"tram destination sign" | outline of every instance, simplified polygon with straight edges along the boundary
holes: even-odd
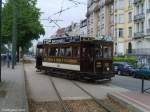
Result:
[[[56,44],[61,43],[65,43],[76,42],[80,42],[80,36],[68,36],[70,37],[65,37],[53,39],[52,38],[51,43]]]

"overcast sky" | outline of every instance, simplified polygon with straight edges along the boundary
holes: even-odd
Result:
[[[41,19],[45,19],[49,17],[49,15],[52,19],[63,20],[57,23],[62,27],[65,27],[69,25],[70,24],[72,23],[70,22],[80,22],[80,20],[85,19],[85,16],[87,8],[86,4],[87,4],[87,0],[75,0],[82,3],[86,3],[84,5],[82,4],[81,4],[77,6],[76,7],[74,3],[69,1],[70,0],[38,0],[38,2],[37,7],[41,9],[41,13],[42,11],[43,13],[41,17]],[[54,23],[49,23],[48,21],[42,20],[41,21],[42,25],[43,24],[46,33],[44,37],[41,36],[40,40],[42,40],[44,38],[48,38],[55,33],[58,28]],[[65,11],[60,14],[62,15],[56,14],[58,15],[54,15],[52,14],[56,13],[62,9],[60,8],[64,9],[69,8],[71,9]],[[48,26],[56,26],[54,27],[46,27]]]

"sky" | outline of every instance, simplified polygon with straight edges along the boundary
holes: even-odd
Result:
[[[60,27],[65,27],[69,25],[73,22],[80,22],[80,20],[82,20],[86,18],[85,15],[86,15],[87,7],[87,0],[75,0],[82,3],[84,3],[85,4],[81,4],[77,6],[72,2],[68,0],[38,0],[37,7],[41,9],[40,10],[42,13],[41,18],[41,22],[43,25],[45,29],[45,34],[44,38],[42,35],[41,38],[38,40],[40,41],[46,38],[48,38],[52,35],[55,34],[55,33],[58,28],[53,22],[51,23],[50,24],[47,20],[43,20],[43,19],[47,19],[49,17],[54,20],[62,20],[58,22],[57,22]],[[53,13],[56,13],[60,11],[61,9],[65,9],[67,8],[71,8],[65,11],[60,14],[53,15],[55,14]]]

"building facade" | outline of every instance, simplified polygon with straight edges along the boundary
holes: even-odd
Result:
[[[80,34],[80,25],[81,24],[77,23],[72,22],[71,25],[70,25],[67,27],[65,29],[66,34],[68,34],[70,36],[79,36]]]
[[[83,37],[87,37],[87,19],[83,19],[85,20],[81,20],[80,25],[80,36]]]
[[[114,4],[113,0],[100,0],[99,4],[100,8],[99,19],[99,35],[113,36],[112,37],[114,36]]]
[[[134,22],[133,26],[134,26],[133,32],[134,32],[131,44],[130,46],[131,52],[130,54],[133,55],[135,55],[140,63],[147,64],[150,57],[150,0],[134,0],[133,4],[134,14],[134,19],[133,24]]]
[[[90,37],[96,37],[98,35],[99,31],[99,0],[88,0],[87,11],[86,18],[87,16],[87,35]]]
[[[115,28],[114,26],[115,30],[114,35],[115,39],[114,40],[115,54],[118,55],[125,55],[131,52],[132,44],[131,44],[133,37],[133,0],[114,0],[114,15],[115,21],[114,19]]]
[[[65,28],[59,28],[56,32],[56,37],[64,37],[66,35],[65,32]]]
[[[150,56],[150,0],[134,0],[134,36],[132,44],[133,47],[131,48],[133,49],[132,54],[142,56]]]

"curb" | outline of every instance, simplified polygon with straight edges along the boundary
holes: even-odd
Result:
[[[25,94],[26,106],[25,105],[26,109],[25,108],[26,112],[29,112],[29,107],[28,100],[27,93],[26,80],[26,71],[25,73],[24,63],[22,62],[23,69],[24,81]]]
[[[126,99],[121,97],[122,96],[120,96],[116,94],[115,94],[111,93],[113,94],[109,93],[108,92],[107,96],[114,101],[118,103],[122,106],[128,109],[129,112],[148,112],[148,110],[146,110],[143,108],[135,104],[134,104]]]

